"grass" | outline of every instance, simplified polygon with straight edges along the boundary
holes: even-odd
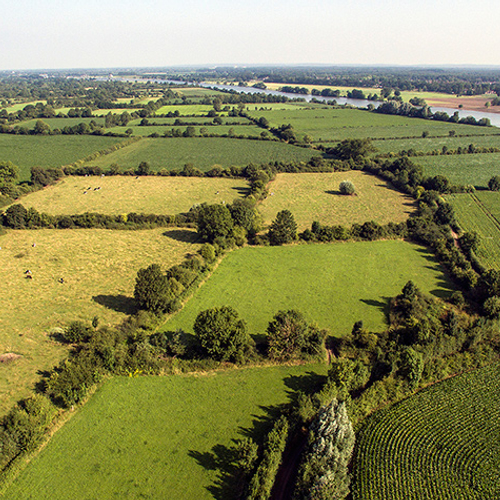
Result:
[[[478,500],[500,498],[500,483],[497,466],[500,462],[500,385],[500,363],[459,376],[435,385],[390,408],[378,412],[368,420],[357,439],[358,452],[354,462],[354,499],[406,499]]]
[[[138,178],[129,176],[111,176],[107,177],[66,177],[54,185],[27,195],[19,201],[27,208],[33,207],[39,211],[55,215],[94,212],[115,215],[133,212],[141,213],[174,214],[188,211],[194,204],[230,202],[245,192],[248,186],[244,179],[168,177],[147,176]]]
[[[479,235],[480,241],[478,249],[476,253],[483,265],[488,268],[500,269],[500,194],[495,192],[482,191],[478,191],[473,194],[456,194],[447,196],[446,199],[451,202],[455,211],[459,224],[464,231],[474,231]]]
[[[288,208],[293,214],[300,230],[310,228],[312,222],[316,220],[324,224],[338,224],[350,226],[354,223],[361,223],[372,220],[382,224],[390,222],[399,222],[406,220],[413,207],[412,200],[391,188],[387,183],[373,176],[358,171],[326,173],[278,174],[276,180],[271,183],[269,187],[270,195],[258,207],[263,216],[266,223],[270,223],[275,217],[278,211]],[[340,182],[346,180],[351,180],[356,188],[356,196],[342,196],[338,190]]]
[[[500,153],[483,153],[485,154],[429,156],[412,158],[412,161],[422,166],[426,176],[444,175],[454,184],[472,185],[478,187],[485,187],[492,176],[500,175]]]
[[[133,378],[117,377],[105,383],[79,411],[53,437],[49,443],[27,467],[5,493],[5,499],[44,499],[91,498],[108,499],[169,498],[179,500],[222,498],[231,499],[236,497],[236,481],[224,473],[228,450],[234,440],[250,435],[260,443],[278,404],[288,403],[290,391],[299,385],[304,388],[326,372],[326,365],[304,365],[241,369],[202,375]]]
[[[51,129],[61,129],[65,127],[70,127],[76,125],[80,123],[89,123],[93,121],[100,125],[104,125],[104,119],[97,117],[91,118],[87,117],[85,118],[79,117],[81,118],[44,118],[40,120],[50,126]],[[17,125],[24,127],[30,130],[33,129],[37,121],[41,119],[33,119],[27,121],[21,122]]]
[[[430,135],[447,135],[450,130],[455,130],[458,135],[473,135],[486,133],[485,128],[470,125],[454,124],[400,116],[379,114],[357,109],[336,109],[328,107],[318,107],[311,109],[299,109],[283,111],[249,111],[250,115],[257,118],[262,116],[266,118],[272,126],[278,126],[284,124],[291,124],[300,137],[306,134],[312,136],[315,141],[324,142],[331,142],[338,141],[348,138],[362,138],[421,137],[423,131],[428,131]]]
[[[20,180],[30,180],[30,170],[31,166],[52,167],[57,167],[75,162],[95,152],[106,149],[125,140],[112,137],[82,136],[27,136],[4,134],[0,134],[0,161],[10,161],[20,167]]]
[[[448,137],[432,138],[433,137],[423,138],[389,140],[380,140],[374,141],[374,145],[380,152],[387,153],[392,152],[396,153],[405,150],[413,149],[417,151],[429,152],[435,150],[441,152],[442,148],[446,147],[450,150],[460,147],[467,149],[471,143],[478,147],[500,147],[500,133],[497,133],[498,129],[483,129],[485,133],[493,133],[496,135],[485,135],[483,136],[477,135],[473,137],[456,137],[452,138]]]
[[[179,112],[181,116],[186,115],[206,116],[208,112],[214,109],[212,105],[202,104],[189,104],[187,105],[169,105],[163,106],[156,111],[157,115],[167,114],[170,112],[180,111]],[[223,116],[227,113],[223,112],[219,112],[219,116]]]
[[[253,125],[229,125],[213,126],[206,126],[208,127],[199,126],[195,126],[196,134],[201,135],[201,128],[206,128],[207,133],[220,135],[227,134],[232,129],[235,135],[253,136],[258,137],[262,133],[263,129]],[[186,129],[186,126],[176,126],[172,125],[168,126],[127,126],[125,127],[114,127],[106,130],[115,133],[125,133],[125,131],[131,128],[133,131],[132,135],[137,136],[148,136],[155,133],[162,135],[166,132],[172,130],[172,128],[181,130],[183,133]]]
[[[208,124],[209,126],[213,126],[213,118],[205,117],[186,117],[178,118],[158,117],[154,117],[148,118],[149,122],[154,123],[158,123],[166,125],[173,127],[176,120],[180,119],[183,122],[187,124],[191,123],[195,123]],[[243,123],[247,125],[251,125],[253,123],[245,117],[230,117],[228,116],[223,118],[223,124],[239,123]],[[135,127],[139,125],[142,120],[142,118],[130,120],[127,126]]]
[[[47,333],[52,327],[63,326],[73,320],[90,321],[94,315],[98,315],[102,324],[114,325],[132,311],[132,299],[136,273],[141,268],[154,263],[159,263],[165,268],[181,261],[185,254],[199,248],[193,242],[196,237],[193,232],[160,229],[139,231],[115,231],[96,229],[83,230],[60,230],[10,231],[0,237],[2,264],[0,271],[0,293],[3,299],[3,306],[0,312],[0,354],[12,352],[23,356],[10,364],[0,364],[0,413],[4,413],[16,400],[27,395],[39,376],[36,371],[48,369],[62,357],[63,349]],[[26,279],[24,273],[28,268],[33,272],[33,280]],[[57,282],[60,277],[64,278],[64,284]]]
[[[334,336],[343,336],[350,332],[354,323],[362,319],[366,328],[379,332],[386,328],[385,313],[388,299],[399,293],[406,282],[411,279],[424,291],[439,295],[447,295],[451,286],[433,256],[422,247],[401,241],[378,241],[370,242],[305,245],[260,248],[248,247],[230,253],[222,262],[210,278],[176,315],[165,324],[162,330],[174,330],[180,328],[190,333],[195,319],[200,311],[216,306],[231,305],[248,324],[250,334],[264,334],[269,322],[278,311],[294,308],[304,313],[309,321],[316,321],[321,328],[327,328]]]
[[[99,165],[107,169],[113,162],[126,169],[135,168],[143,161],[147,161],[153,170],[158,171],[162,169],[182,169],[185,164],[191,163],[197,168],[204,171],[209,170],[215,163],[227,167],[234,165],[245,166],[252,162],[256,164],[277,161],[306,161],[316,154],[313,150],[296,147],[285,143],[267,141],[221,138],[159,138],[157,139],[144,139],[120,150],[91,162],[92,165]]]

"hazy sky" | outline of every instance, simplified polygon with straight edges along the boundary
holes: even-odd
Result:
[[[500,30],[497,23],[500,18],[500,0],[490,0],[291,0],[204,0],[0,0],[0,70],[19,69],[149,66],[163,66],[187,64],[288,64],[299,63],[348,64],[465,64],[500,65]]]

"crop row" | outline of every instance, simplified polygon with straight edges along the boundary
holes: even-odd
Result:
[[[367,420],[358,437],[358,450],[355,458],[353,498],[365,500],[389,499],[475,499],[498,498],[500,493],[500,481],[495,471],[500,459],[500,443],[497,437],[500,427],[500,363],[490,367],[457,377],[436,385],[392,407],[382,411]]]

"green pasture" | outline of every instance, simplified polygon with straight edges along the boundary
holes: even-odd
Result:
[[[250,115],[256,118],[265,117],[274,128],[284,124],[291,124],[299,137],[307,134],[313,137],[314,141],[321,142],[338,141],[348,138],[420,137],[424,131],[428,131],[430,135],[448,135],[449,130],[455,130],[457,135],[473,135],[486,133],[484,128],[470,125],[457,124],[391,115],[387,115],[349,108],[337,109],[329,107],[319,107],[311,109],[256,111],[249,111]]]
[[[167,114],[170,112],[180,111],[179,112],[181,116],[186,115],[195,115],[206,116],[208,112],[214,109],[212,105],[202,104],[195,104],[187,105],[169,105],[163,106],[156,111],[156,114],[159,115]],[[223,116],[228,113],[222,112],[217,113],[221,116]]]
[[[10,161],[20,167],[20,180],[30,180],[30,170],[31,166],[52,167],[58,167],[75,162],[88,156],[95,152],[107,149],[125,139],[110,137],[61,135],[51,136],[32,136],[0,134],[0,161]]]
[[[454,184],[472,185],[478,187],[486,187],[491,177],[496,175],[500,175],[500,153],[486,153],[482,154],[448,155],[416,157],[411,160],[422,166],[426,176],[444,175]]]
[[[79,117],[75,118],[52,118],[34,119],[21,122],[17,124],[21,127],[24,127],[30,130],[34,128],[36,122],[40,120],[47,124],[52,130],[57,129],[61,129],[65,127],[69,127],[77,125],[80,123],[85,123],[89,124],[92,120],[93,121],[100,125],[104,126],[104,118],[100,117]]]
[[[127,112],[130,114],[135,110],[128,108],[113,108],[111,109],[97,109],[93,111],[93,115],[96,116],[104,116],[108,114],[109,113],[118,115]]]
[[[397,153],[404,150],[414,149],[416,151],[430,152],[435,150],[441,152],[444,146],[450,150],[455,150],[459,147],[467,149],[470,144],[474,144],[477,147],[495,147],[500,148],[500,130],[496,133],[497,129],[487,129],[488,131],[493,131],[495,135],[479,135],[463,137],[434,137],[406,139],[378,140],[373,141],[373,145],[377,148],[379,152],[386,153],[392,152]]]
[[[426,389],[400,403],[376,413],[368,419],[357,437],[357,450],[354,463],[353,499],[359,500],[385,500],[389,499],[420,500],[488,500],[500,497],[500,482],[498,471],[500,459],[500,363],[447,380]]]
[[[500,194],[496,192],[482,191],[477,191],[473,194],[457,194],[449,195],[445,198],[453,205],[459,225],[465,231],[473,231],[477,233],[480,239],[478,249],[476,253],[483,265],[488,268],[500,269]]]
[[[69,498],[102,499],[137,499],[141,498],[187,500],[221,498],[236,499],[237,481],[224,473],[228,449],[235,440],[250,436],[260,443],[276,414],[278,406],[289,401],[290,392],[299,388],[307,389],[326,373],[327,365],[303,365],[236,369],[223,372],[162,377],[116,377],[106,382],[91,398],[52,438],[48,444],[18,477],[5,494],[6,499],[65,500]]]
[[[296,161],[307,161],[318,152],[309,149],[301,148],[280,142],[222,138],[197,138],[170,138],[144,139],[115,152],[92,161],[91,164],[106,168],[115,163],[125,169],[135,168],[143,161],[148,162],[153,170],[171,169],[182,169],[185,164],[192,163],[195,167],[205,171],[217,164],[227,167],[234,165],[245,166],[252,162],[256,164],[277,161],[291,162]]]
[[[221,95],[227,95],[223,92],[219,91],[201,87],[181,87],[173,89],[173,90],[188,98],[199,97],[209,97]]]
[[[29,194],[18,200],[27,208],[32,207],[39,211],[55,215],[74,214],[93,212],[114,215],[131,213],[176,214],[189,211],[194,204],[231,202],[246,192],[249,184],[243,179],[184,177],[136,176],[115,176],[91,177],[65,177],[56,184]]]
[[[208,280],[175,316],[164,325],[163,330],[175,330],[179,328],[191,333],[196,316],[200,311],[216,306],[231,305],[248,324],[250,334],[263,334],[272,318],[279,310],[296,309],[302,312],[310,322],[317,322],[321,328],[327,328],[335,337],[349,334],[355,321],[363,320],[365,327],[376,332],[386,329],[385,314],[389,298],[397,295],[408,280],[413,280],[423,291],[442,296],[450,293],[451,285],[433,256],[423,247],[401,241],[365,242],[305,245],[260,248],[248,247],[231,252],[221,263]]]
[[[199,117],[155,117],[147,118],[147,120],[152,123],[156,123],[173,127],[173,126],[177,127],[179,125],[174,125],[176,120],[180,120],[188,125],[192,123],[202,124],[198,126],[213,126],[213,122],[214,118],[201,116]],[[224,125],[239,123],[247,125],[252,125],[251,121],[244,117],[234,117],[224,116],[222,119]],[[142,118],[138,118],[130,121],[126,126],[130,127],[138,126],[142,120]],[[181,125],[180,127],[187,125]]]
[[[327,225],[343,225],[350,226],[354,223],[362,223],[372,220],[382,224],[390,222],[400,222],[407,219],[414,206],[413,201],[408,197],[395,190],[387,183],[374,176],[358,171],[324,173],[278,174],[275,180],[270,183],[268,196],[259,206],[259,210],[263,215],[266,224],[270,223],[279,211],[286,209],[290,210],[293,214],[300,230],[310,228],[313,221],[317,221]],[[341,195],[339,191],[339,184],[345,180],[350,180],[356,188],[356,196]]]
[[[18,111],[23,110],[26,106],[30,105],[34,106],[38,103],[46,104],[46,100],[40,100],[36,101],[26,102],[13,104],[1,109],[5,109],[8,113],[14,113]]]
[[[218,126],[210,125],[208,126],[195,126],[195,132],[200,137],[202,128],[206,129],[206,134],[214,134],[218,135],[229,134],[232,128],[234,135],[241,135],[258,137],[262,133],[263,129],[253,125],[222,125]],[[184,132],[186,129],[186,125],[176,126],[131,126],[127,125],[126,127],[114,127],[106,130],[114,133],[124,134],[129,129],[133,129],[132,136],[148,136],[155,133],[161,136],[165,133],[174,129]]]
[[[50,328],[64,326],[72,320],[90,321],[97,314],[102,325],[115,325],[134,309],[132,299],[136,273],[139,269],[156,262],[167,268],[181,261],[186,253],[195,251],[198,247],[195,232],[163,229],[128,231],[115,231],[98,229],[15,231],[10,230],[0,237],[0,255],[2,259],[0,270],[0,293],[3,299],[3,306],[0,312],[0,354],[11,352],[22,356],[11,363],[0,363],[0,413],[4,413],[16,400],[29,394],[33,385],[39,378],[38,370],[48,369],[62,358],[64,349],[49,336]],[[32,272],[33,280],[26,279],[25,272],[28,268]],[[64,279],[64,283],[59,282],[60,277]]]

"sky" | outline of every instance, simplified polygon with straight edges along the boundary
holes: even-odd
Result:
[[[227,0],[0,0],[0,70],[84,68],[157,67],[184,65],[332,64],[435,65],[500,65],[500,32],[497,21],[500,17],[500,2],[496,0],[320,0],[255,0],[249,1]]]

